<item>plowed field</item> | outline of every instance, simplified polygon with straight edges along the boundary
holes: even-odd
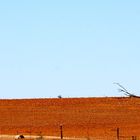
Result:
[[[119,128],[119,136],[122,137],[140,136],[140,98],[125,98],[121,97],[119,98],[113,97],[115,98],[111,98],[105,97],[107,98],[72,98],[50,99],[32,99],[4,100],[0,100],[0,134],[15,134],[19,133],[26,134],[38,134],[54,136],[60,136],[60,125],[62,125],[63,131],[63,135],[67,137],[117,137],[117,128]]]

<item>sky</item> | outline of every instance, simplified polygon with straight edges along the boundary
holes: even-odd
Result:
[[[0,2],[0,98],[57,98],[59,94],[63,97],[97,97],[124,96],[124,94],[117,91],[118,87],[112,83],[117,82],[121,84],[131,92],[140,95],[140,44],[140,0],[119,0],[115,1],[111,0],[35,0],[25,0],[21,1],[17,0],[5,0]]]

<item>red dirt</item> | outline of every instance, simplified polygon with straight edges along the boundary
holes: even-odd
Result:
[[[96,137],[116,137],[117,133],[117,128],[121,129],[120,130],[120,136],[140,136],[140,98],[129,98],[117,97],[111,98],[105,97],[107,98],[72,98],[50,99],[28,99],[0,100],[0,133],[3,134],[18,134],[16,133],[29,134],[30,132],[33,134],[37,134],[41,133],[44,135],[60,136],[60,125],[64,126],[63,127],[63,136],[87,137],[91,136]]]

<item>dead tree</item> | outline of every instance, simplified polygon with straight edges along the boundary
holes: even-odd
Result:
[[[118,83],[113,83],[119,86],[120,88],[118,90],[119,92],[123,92],[126,96],[131,97],[140,98],[140,96],[138,96],[129,92],[128,91],[127,89],[122,86],[122,85]]]

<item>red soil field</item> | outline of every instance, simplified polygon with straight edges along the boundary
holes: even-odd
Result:
[[[113,138],[117,136],[117,128],[119,128],[119,133],[120,137],[128,137],[135,136],[140,137],[140,98],[113,97],[106,97],[104,98],[60,98],[62,99],[57,98],[33,99],[14,99],[10,100],[2,99],[0,101],[0,134],[34,134],[39,135],[39,134],[51,136],[60,136],[60,125],[62,125],[64,137],[111,137]]]

